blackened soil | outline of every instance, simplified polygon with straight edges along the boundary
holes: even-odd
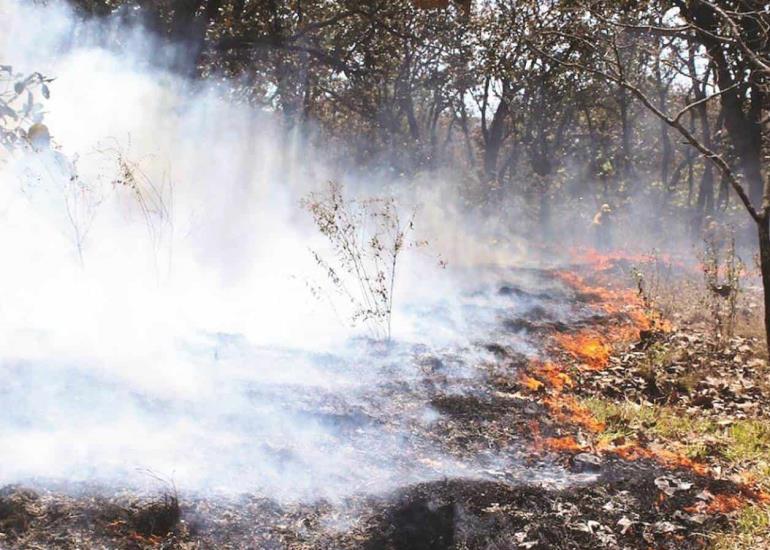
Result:
[[[467,548],[490,549],[506,548],[565,549],[610,548],[662,548],[679,549],[704,548],[709,532],[725,524],[725,518],[712,517],[707,520],[685,511],[704,489],[735,491],[731,486],[712,487],[708,480],[682,471],[670,472],[648,462],[630,463],[610,460],[603,464],[600,478],[592,485],[561,490],[550,490],[534,486],[517,487],[488,481],[454,480],[417,485],[402,492],[392,502],[384,503],[379,518],[368,527],[366,549],[385,548],[397,550]],[[670,494],[660,491],[663,486]]]

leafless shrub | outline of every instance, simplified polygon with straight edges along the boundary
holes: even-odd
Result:
[[[706,291],[703,300],[703,304],[710,313],[710,323],[715,345],[719,347],[734,335],[737,313],[738,299],[741,292],[741,275],[744,270],[744,264],[736,253],[734,230],[717,227],[715,224],[708,228],[704,237],[704,247],[701,257],[701,265]]]
[[[329,182],[323,191],[311,193],[301,201],[301,205],[311,214],[318,229],[328,240],[332,247],[332,255],[327,258],[315,250],[311,251],[317,264],[324,272],[333,289],[351,303],[353,308],[352,323],[364,323],[373,339],[389,341],[391,337],[394,290],[399,257],[406,247],[425,246],[425,242],[413,241],[409,239],[414,229],[414,212],[406,220],[402,220],[393,198],[369,198],[362,200],[349,200],[344,197],[342,186],[336,182]]]
[[[178,492],[173,480],[157,474],[149,470],[138,470],[161,485],[161,489],[152,495],[132,495],[126,500],[111,499],[104,503],[100,518],[109,525],[112,532],[130,536],[135,533],[147,538],[156,537],[164,537],[174,532],[178,525],[182,514]]]
[[[173,220],[174,190],[173,181],[165,177],[159,180],[152,179],[144,170],[140,162],[131,158],[126,150],[117,144],[99,150],[116,169],[115,175],[110,183],[114,189],[125,189],[129,191],[134,199],[147,230],[150,241],[157,270],[159,257],[164,245],[168,245],[167,250],[169,263],[172,250],[170,244],[174,229]]]
[[[66,166],[65,170],[68,177],[63,186],[63,192],[66,215],[72,231],[71,237],[77,252],[80,263],[83,265],[84,261],[83,251],[86,240],[91,229],[99,207],[104,199],[100,188],[84,181],[77,170],[77,157],[70,162],[58,152],[54,154],[61,164]]]
[[[647,318],[651,321],[653,329],[659,329],[666,321],[674,316],[676,308],[674,294],[677,283],[671,261],[661,256],[657,250],[652,250],[639,264],[632,267],[631,272],[633,278]]]
[[[175,491],[165,493],[150,501],[135,505],[130,511],[129,517],[136,531],[145,536],[164,536],[173,531],[181,518],[181,510],[178,497]]]

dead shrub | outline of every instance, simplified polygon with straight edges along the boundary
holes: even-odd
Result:
[[[710,315],[708,319],[714,346],[721,348],[734,336],[738,307],[738,301],[741,290],[741,276],[744,271],[744,264],[736,252],[734,229],[730,228],[723,228],[714,224],[706,230],[704,237],[704,247],[701,256],[701,267],[706,291],[702,299],[704,307],[709,311]]]
[[[407,247],[422,246],[427,243],[414,241],[409,238],[414,229],[414,213],[403,221],[393,197],[378,197],[359,200],[345,199],[341,184],[330,181],[322,192],[309,193],[300,203],[312,216],[317,228],[328,240],[331,245],[331,253],[325,256],[315,250],[311,251],[316,262],[323,271],[334,292],[345,299],[352,307],[351,319],[354,324],[363,322],[373,339],[390,341],[393,302],[398,262],[401,254]],[[322,288],[313,288],[317,297],[322,292]]]

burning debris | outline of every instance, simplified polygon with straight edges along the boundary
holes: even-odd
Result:
[[[627,203],[636,192],[674,197],[675,180],[690,173],[685,209],[689,217],[695,174],[703,173],[697,216],[714,209],[715,176],[688,155],[672,175],[680,150],[666,150],[659,188],[631,191],[644,174],[627,149],[636,141],[631,106],[579,105],[564,85],[577,79],[583,99],[599,80],[579,78],[582,54],[553,29],[535,2],[423,13],[408,2],[340,10],[333,2],[299,3],[277,10],[252,2],[103,3],[100,15],[85,19],[61,2],[0,1],[0,53],[13,59],[0,66],[0,248],[3,252],[0,348],[1,446],[0,548],[291,548],[702,548],[748,508],[768,506],[767,365],[753,353],[758,341],[734,335],[744,268],[733,243],[709,247],[701,265],[716,327],[712,337],[680,330],[656,306],[650,280],[628,277],[648,257],[607,250],[621,238],[621,219],[638,214]],[[517,241],[510,209],[531,201],[520,220],[543,234],[585,219],[589,194],[602,206],[583,236],[565,239],[574,244],[593,234],[600,251],[577,249],[554,258],[545,239]],[[697,38],[721,35],[688,27],[673,28],[693,40],[688,51],[669,40],[670,59],[691,58],[678,75],[707,90],[717,57],[701,58]],[[765,253],[770,204],[755,210],[732,166],[759,166],[757,158],[723,158],[706,152],[758,223]],[[695,143],[703,126],[703,152],[725,140],[707,139],[710,112],[687,108],[664,121]],[[556,11],[558,26],[601,30],[605,19]],[[643,99],[653,79],[633,87],[617,54],[613,83]],[[567,172],[560,150],[600,181],[593,191]],[[545,60],[539,50],[575,52],[576,64],[568,72]],[[458,266],[425,257],[427,239],[447,246]],[[162,471],[176,481],[153,493],[139,471]],[[733,39],[749,18],[719,11]],[[520,167],[532,169],[520,195],[508,192]],[[690,99],[669,81],[663,107]],[[623,113],[623,143],[613,146],[615,111]],[[578,204],[557,222],[551,207]],[[320,266],[324,287],[303,278]],[[744,157],[757,148],[726,147],[724,152]],[[152,21],[152,33],[128,23],[131,19]],[[538,80],[532,94],[511,83]],[[499,52],[522,54],[523,63],[509,63]],[[749,195],[762,196],[755,173]],[[77,2],[85,13],[99,3]],[[703,237],[716,238],[709,222]]]
[[[556,335],[554,338],[559,346],[581,362],[588,368],[595,370],[601,370],[607,366],[610,356],[611,348],[598,333],[592,332],[582,332],[574,335],[566,334]]]
[[[542,337],[537,330],[513,337],[503,329],[499,340],[475,345],[483,352],[474,356],[468,349],[442,353],[421,348],[397,356],[416,365],[421,378],[416,384],[390,379],[380,391],[388,392],[386,414],[364,407],[362,417],[343,432],[349,438],[368,431],[372,422],[392,429],[405,423],[411,428],[408,460],[419,465],[438,479],[405,481],[386,491],[352,491],[341,499],[280,502],[266,495],[220,497],[164,495],[154,499],[72,496],[8,486],[0,499],[0,522],[4,544],[12,548],[51,544],[67,549],[83,543],[134,548],[187,548],[198,545],[232,549],[255,546],[269,548],[490,548],[513,543],[518,548],[701,548],[715,531],[726,527],[730,516],[751,502],[764,503],[769,497],[746,480],[732,480],[719,475],[717,465],[706,464],[642,436],[606,435],[617,422],[613,417],[601,418],[583,397],[625,356],[615,350],[629,345],[630,326],[639,333],[649,328],[635,316],[610,314],[613,304],[595,303],[599,316],[579,302],[572,318],[561,317],[567,329],[551,334],[558,349],[542,350],[540,358],[522,354],[522,339]],[[325,418],[338,418],[346,403],[327,399]],[[601,339],[601,354],[574,347],[574,342],[591,342],[589,336]],[[433,413],[418,423],[410,418],[422,400]],[[325,410],[309,400],[306,418],[316,418]],[[602,295],[625,301],[623,294],[610,290]],[[477,374],[463,373],[471,356]],[[540,321],[548,325],[553,316],[545,309]],[[675,337],[667,333],[660,342]]]

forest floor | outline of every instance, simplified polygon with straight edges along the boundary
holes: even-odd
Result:
[[[504,323],[508,332],[547,342],[548,358],[536,360],[519,353],[500,338],[483,344],[496,359],[484,364],[486,387],[475,395],[436,391],[430,405],[442,415],[431,427],[431,436],[456,456],[518,447],[523,468],[556,463],[572,476],[572,483],[512,482],[491,467],[486,477],[444,479],[405,487],[392,494],[348,498],[343,504],[324,502],[284,505],[267,498],[249,496],[228,500],[165,495],[149,499],[125,493],[111,495],[85,488],[79,493],[15,486],[0,489],[0,548],[392,548],[396,549],[491,548],[752,548],[770,548],[770,379],[763,342],[750,335],[716,338],[706,316],[664,315],[628,285],[634,258],[590,254],[566,269],[544,271],[538,275],[558,281],[571,291],[571,300],[589,313],[566,322],[537,307]],[[444,360],[440,357],[419,357],[431,381],[441,378]],[[499,295],[527,298],[528,289],[502,284]]]

